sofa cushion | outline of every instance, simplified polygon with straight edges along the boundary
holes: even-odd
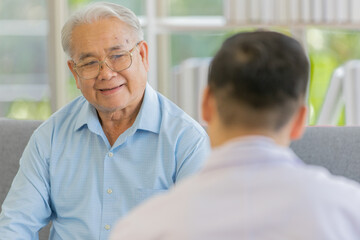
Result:
[[[307,127],[304,135],[300,140],[294,141],[291,145],[291,147],[294,151],[305,163],[322,166],[328,169],[332,173],[336,175],[340,175],[360,182],[360,127],[318,127]]]
[[[360,182],[360,127],[307,127],[303,138],[292,143],[291,147],[298,156],[305,162],[309,164],[318,165],[322,166],[330,170],[334,174],[341,175]],[[1,205],[10,187],[12,181],[19,167],[19,160],[26,145],[32,133],[39,125],[42,121],[14,120],[0,118],[0,203]],[[39,239],[44,240],[48,238],[49,234],[49,225],[39,232]]]
[[[41,121],[29,120],[14,120],[10,119],[0,118],[0,186],[0,204],[1,206],[8,192],[12,182],[18,170],[19,166],[19,161],[25,147],[29,139],[33,132],[41,123]],[[43,240],[48,239],[49,233],[49,225],[42,229],[39,234],[39,240]]]
[[[19,167],[19,161],[25,147],[30,137],[33,132],[39,125],[42,121],[22,120],[12,120],[8,119],[0,118],[0,163],[1,161],[0,176],[1,181],[0,190],[0,203],[2,203],[10,187],[12,181]]]

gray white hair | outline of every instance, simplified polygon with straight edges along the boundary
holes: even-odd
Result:
[[[73,13],[64,25],[61,32],[62,44],[63,49],[66,54],[71,57],[71,53],[72,51],[71,46],[72,36],[72,32],[75,27],[82,24],[86,24],[98,21],[99,20],[108,18],[115,17],[125,23],[132,28],[137,36],[137,41],[143,40],[144,34],[140,24],[139,20],[133,12],[129,9],[123,6],[112,3],[102,2],[97,2],[87,6],[86,8],[77,11]]]

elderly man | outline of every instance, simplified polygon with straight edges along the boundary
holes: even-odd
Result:
[[[213,240],[225,239],[230,240],[273,240],[286,239],[317,240],[360,239],[360,186],[355,182],[331,175],[323,168],[304,165],[288,147],[290,141],[301,136],[304,125],[306,109],[304,101],[309,71],[308,61],[299,43],[290,37],[275,32],[251,32],[238,34],[226,40],[211,64],[208,85],[204,95],[203,106],[203,119],[208,122],[209,135],[214,150],[204,169],[199,174],[188,179],[178,185],[167,194],[153,199],[131,213],[115,227],[110,239],[115,240],[125,239],[138,240],[196,240],[200,239]]]
[[[105,3],[96,3],[72,15],[63,27],[62,40],[64,50],[70,57],[68,65],[75,78],[77,86],[84,96],[79,97],[53,115],[36,130],[30,140],[20,161],[20,168],[4,203],[0,217],[0,239],[36,239],[37,231],[52,220],[50,239],[107,239],[110,231],[115,220],[123,216],[131,209],[149,197],[169,189],[174,184],[197,171],[200,167],[210,147],[207,135],[203,128],[170,101],[152,89],[147,82],[147,72],[149,68],[147,43],[143,39],[143,33],[137,17],[128,9],[115,4]]]

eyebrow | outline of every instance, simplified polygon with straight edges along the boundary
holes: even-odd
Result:
[[[107,49],[107,52],[110,52],[116,50],[121,50],[125,47],[124,46],[120,44],[121,45],[117,45]]]
[[[89,57],[95,57],[95,54],[91,53],[84,53],[80,55],[79,60],[80,61]]]
[[[82,53],[81,55],[80,53],[79,61],[80,61],[89,57],[97,57],[96,54],[92,53]],[[121,44],[119,45],[118,45],[111,47],[107,49],[106,48],[106,52],[110,52],[116,50],[120,50],[124,48],[125,47]]]

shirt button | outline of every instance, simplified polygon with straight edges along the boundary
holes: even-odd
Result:
[[[113,192],[112,189],[109,188],[107,191],[108,194],[111,194]]]
[[[108,225],[106,225],[103,227],[107,230],[110,230],[111,226],[107,224]]]
[[[109,157],[113,157],[113,153],[111,152],[109,152],[108,155]]]

